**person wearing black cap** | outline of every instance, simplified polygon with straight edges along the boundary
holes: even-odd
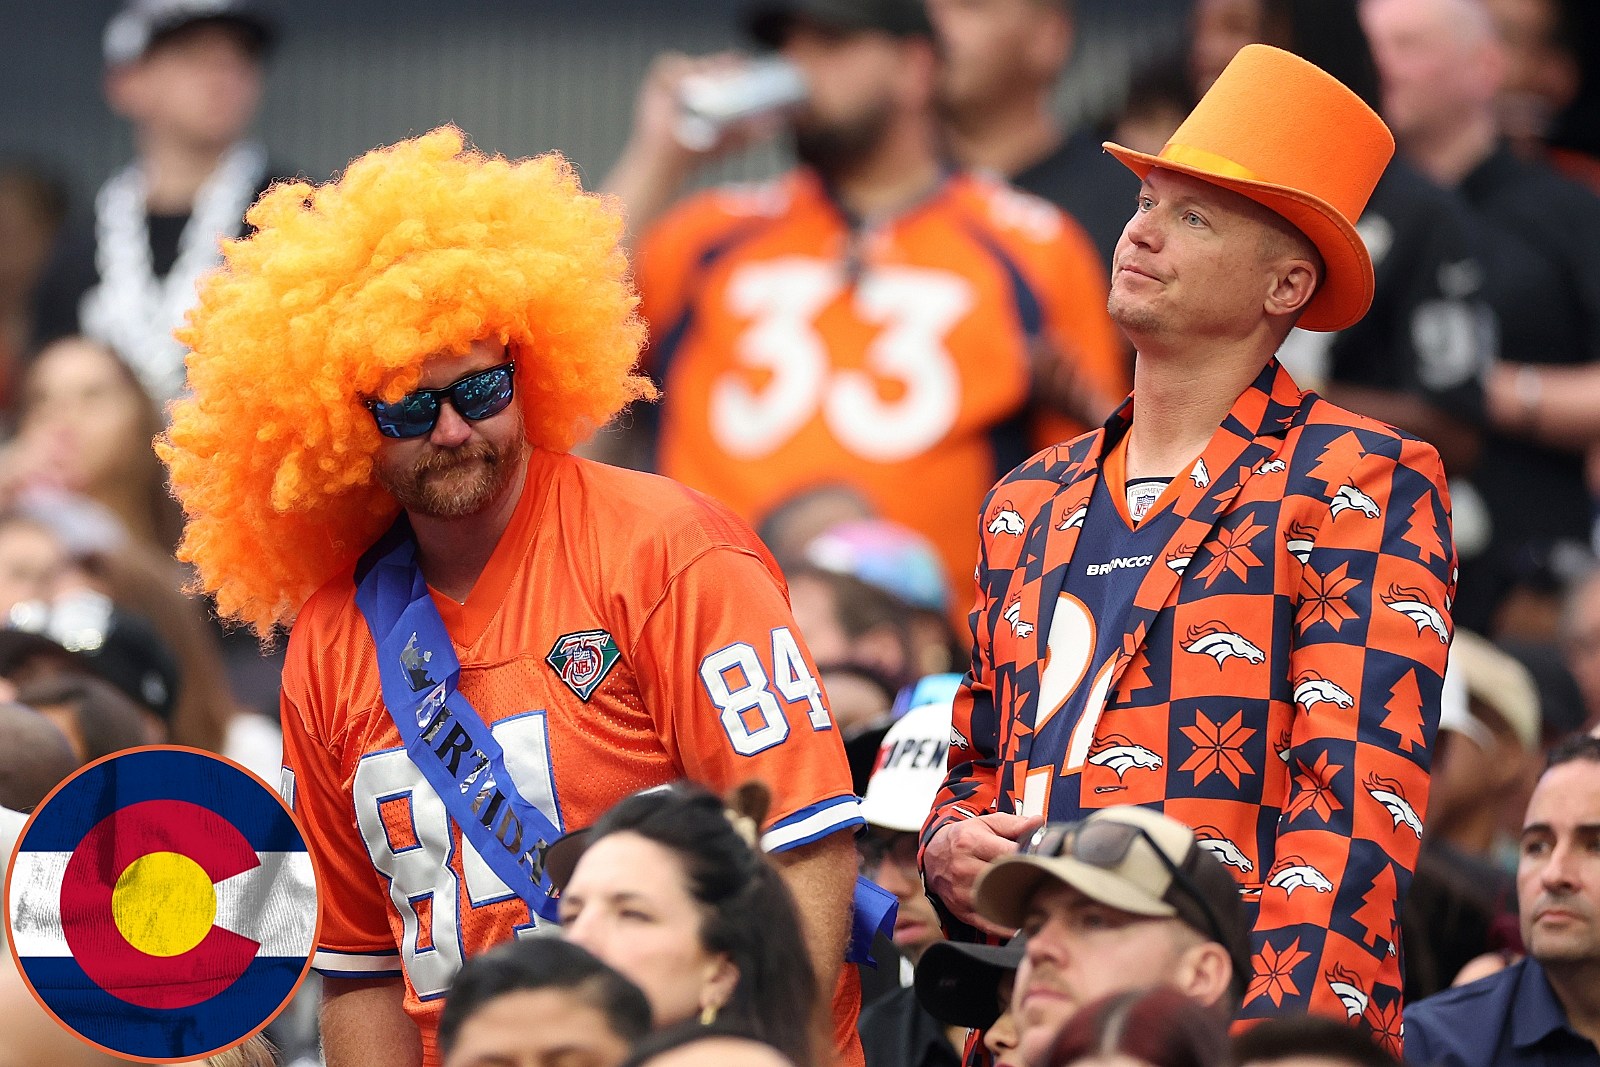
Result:
[[[987,486],[1035,447],[1053,442],[1101,418],[1125,383],[1127,368],[1105,310],[1105,272],[1081,227],[1051,206],[989,177],[949,169],[942,160],[934,105],[940,60],[922,0],[789,0],[751,10],[745,26],[759,45],[777,54],[748,69],[787,72],[807,97],[791,107],[786,126],[801,166],[763,186],[718,188],[689,198],[649,226],[651,215],[701,158],[674,139],[675,90],[687,90],[690,71],[646,83],[633,138],[605,188],[622,199],[638,242],[636,265],[644,317],[653,330],[646,366],[664,388],[655,437],[658,471],[717,498],[756,525],[796,496],[828,484],[856,492],[879,516],[914,530],[932,542],[951,588],[967,587],[978,539],[971,520]],[[965,604],[952,604],[950,618],[964,622]]]
[[[103,40],[106,95],[113,110],[133,125],[136,158],[106,182],[96,196],[93,219],[66,228],[36,291],[36,345],[81,333],[110,345],[134,370],[160,407],[183,390],[185,349],[170,336],[193,302],[196,279],[219,262],[218,239],[241,235],[245,210],[273,179],[264,148],[246,137],[262,96],[264,57],[277,35],[273,24],[246,0],[128,0],[106,27]]]
[[[1131,805],[1100,809],[1078,823],[1046,824],[1019,852],[1002,857],[986,868],[975,886],[975,903],[982,917],[1008,928],[1020,928],[1027,940],[1012,999],[1020,1030],[1020,1051],[1024,1062],[1036,1063],[1074,1011],[1107,994],[1167,984],[1231,1022],[1252,979],[1250,932],[1235,879],[1189,827],[1159,812]]]
[[[1011,1067],[1019,1050],[1017,1019],[1012,1009],[1016,977],[1026,951],[1026,939],[1018,934],[1001,946],[943,940],[929,947],[916,964],[913,988],[918,1002],[929,1015],[948,1026],[981,1032],[983,1044],[994,1061],[994,1067]]]

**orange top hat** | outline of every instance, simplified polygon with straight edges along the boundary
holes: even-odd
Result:
[[[1395,150],[1394,138],[1378,115],[1334,77],[1292,53],[1254,43],[1240,50],[1158,155],[1137,152],[1107,141],[1104,148],[1143,179],[1153,166],[1186,173],[1249,197],[1283,216],[1313,242],[1325,262],[1325,276],[1298,323],[1304,330],[1337,331],[1353,325],[1367,312],[1373,298],[1374,280],[1370,257],[1351,220],[1358,218]]]

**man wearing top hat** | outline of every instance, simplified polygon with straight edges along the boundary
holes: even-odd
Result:
[[[1273,356],[1290,329],[1339,330],[1360,319],[1373,297],[1371,260],[1353,226],[1394,148],[1383,122],[1334,78],[1281,50],[1254,45],[1242,50],[1157,157],[1105,146],[1144,182],[1114,260],[1108,309],[1137,350],[1134,394],[1102,428],[1038,454],[994,487],[982,512],[972,670],[956,700],[950,774],[922,835],[927,883],[955,919],[981,924],[971,894],[980,869],[1038,826],[1120,803],[1152,806],[1188,825],[1238,880],[1252,927],[1253,978],[1242,999],[1241,1018],[1307,1010],[1359,1019],[1398,1048],[1401,980],[1396,917],[1417,856],[1448,641],[1455,566],[1444,473],[1433,447],[1299,390]]]

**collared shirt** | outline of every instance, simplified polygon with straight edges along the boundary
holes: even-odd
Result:
[[[1405,1049],[1407,1062],[1422,1067],[1518,1067],[1525,1064],[1540,1067],[1595,1067],[1600,1064],[1600,1051],[1592,1041],[1572,1029],[1541,965],[1530,957],[1498,973],[1457,989],[1447,990],[1415,1004],[1405,1012]]]

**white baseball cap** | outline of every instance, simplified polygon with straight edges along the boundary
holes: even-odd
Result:
[[[1457,731],[1471,738],[1487,751],[1493,746],[1492,729],[1471,711],[1471,698],[1480,701],[1502,718],[1525,750],[1533,753],[1538,748],[1542,722],[1538,688],[1532,675],[1522,663],[1487,639],[1464,629],[1457,629],[1450,648],[1442,698],[1440,729]]]
[[[939,699],[914,705],[886,732],[861,807],[862,816],[870,826],[911,833],[920,832],[946,775],[952,725],[953,687],[936,687],[942,689]]]

